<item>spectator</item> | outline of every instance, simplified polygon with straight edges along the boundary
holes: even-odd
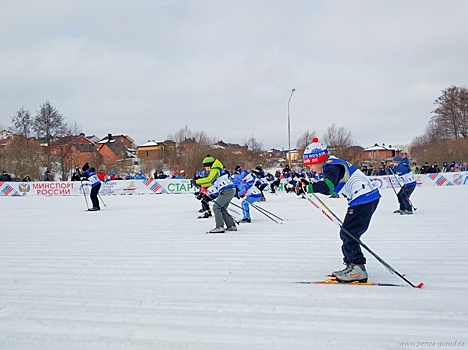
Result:
[[[98,177],[100,181],[105,181],[107,178],[107,176],[105,172],[103,171],[105,170],[100,169],[97,175],[97,177]]]
[[[417,168],[417,163],[415,162],[413,162],[411,166],[410,167],[410,168],[414,174],[419,174],[420,172],[420,170],[418,166]]]
[[[451,171],[449,166],[447,162],[443,162],[442,169],[441,167],[441,172],[449,172]]]
[[[11,175],[9,174],[5,171],[3,171],[1,176],[0,181],[8,182],[12,181]]]
[[[440,171],[439,166],[438,168],[437,162],[433,162],[433,164],[431,166],[430,173],[439,173]]]
[[[454,161],[453,160],[450,166],[450,168],[452,172],[455,171],[455,166],[456,162]]]
[[[31,182],[32,181],[29,175],[27,175],[21,180],[24,182]]]
[[[80,178],[78,174],[76,173],[78,172],[73,172],[71,179],[71,181],[80,181]]]
[[[143,175],[141,170],[140,170],[135,177],[135,179],[146,180],[146,178],[144,174]]]
[[[377,172],[377,175],[380,176],[386,175],[385,167],[383,165],[381,166],[380,166]]]
[[[421,167],[420,172],[422,174],[426,174],[430,173],[431,168],[430,167],[428,163],[429,162],[425,162],[425,164]]]

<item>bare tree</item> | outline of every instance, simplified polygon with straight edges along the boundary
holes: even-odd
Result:
[[[49,169],[51,166],[51,160],[50,145],[51,141],[58,137],[64,136],[66,133],[66,126],[63,117],[56,108],[53,107],[47,99],[40,107],[40,108],[32,122],[32,127],[36,134],[39,139],[45,142],[47,151],[46,156],[46,167]]]
[[[456,140],[460,138],[467,139],[468,137],[468,90],[464,87],[452,86],[442,91],[442,95],[435,100],[434,104],[438,106],[432,113],[435,115],[430,120],[438,126],[440,139],[454,139]]]
[[[32,131],[31,124],[31,116],[29,112],[22,107],[16,114],[11,117],[12,126],[8,129],[15,135],[12,140],[7,149],[8,160],[9,160],[11,172],[13,172],[17,178],[21,178],[28,174],[31,178],[40,179],[40,168],[41,154],[39,144],[34,138],[31,138]]]
[[[244,140],[244,146],[246,146],[248,151],[254,152],[258,152],[262,151],[263,147],[263,144],[254,137],[254,135],[253,135],[246,140]]]
[[[314,131],[310,132],[308,129],[297,141],[296,146],[297,150],[302,153],[305,149],[312,141],[313,138],[316,137],[316,132]]]
[[[31,117],[29,112],[22,107],[21,109],[17,111],[15,115],[11,117],[12,126],[9,129],[12,133],[23,136],[25,138],[29,138],[32,132],[31,123]]]
[[[168,155],[168,161],[170,158],[170,163],[165,164],[166,167],[173,170],[184,170],[189,177],[197,171],[200,167],[202,159],[209,153],[214,153],[210,146],[215,143],[215,138],[210,138],[205,131],[192,131],[186,126],[173,134],[169,134],[167,139],[176,142],[175,155]],[[189,149],[178,147],[181,143],[188,140],[192,140],[194,145]]]
[[[327,131],[324,136],[322,141],[327,145],[330,152],[334,155],[338,157],[342,157],[342,158],[346,157],[346,149],[352,146],[354,141],[353,141],[351,132],[342,126],[338,128],[334,123],[329,127],[328,127]]]
[[[62,180],[67,180],[69,175],[73,174],[73,169],[77,166],[76,161],[73,150],[77,147],[76,141],[80,136],[81,131],[81,127],[76,122],[66,124],[65,129],[65,135],[57,141],[58,143],[54,148],[54,152],[53,156],[54,160],[58,165]]]
[[[20,179],[27,175],[28,175],[33,179],[41,180],[41,174],[40,167],[41,159],[41,155],[39,143],[33,138],[26,138],[21,135],[15,135],[7,146],[5,155],[8,160],[9,166],[11,173],[15,174],[16,179]]]

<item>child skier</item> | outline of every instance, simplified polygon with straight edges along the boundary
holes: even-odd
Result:
[[[414,191],[416,186],[416,179],[414,174],[409,165],[409,161],[407,157],[403,158],[400,156],[395,156],[392,161],[392,167],[388,167],[388,173],[396,176],[401,187],[397,195],[397,197],[399,204],[399,209],[394,211],[394,213],[398,213],[401,215],[409,215],[413,214],[413,207],[411,204],[410,197]]]
[[[236,225],[232,217],[227,210],[230,202],[235,195],[235,186],[227,173],[223,169],[223,165],[220,160],[214,158],[209,155],[203,159],[203,166],[208,173],[207,177],[200,178],[194,181],[196,185],[204,187],[216,186],[219,192],[219,194],[213,205],[213,211],[214,211],[216,227],[208,232],[210,233],[222,233],[226,231],[237,231]],[[226,224],[226,229],[224,228],[224,224]]]
[[[86,181],[90,182],[91,186],[90,197],[93,207],[87,209],[90,211],[99,211],[100,209],[98,194],[101,186],[101,182],[97,176],[95,168],[93,167],[90,168],[88,163],[82,166],[83,173],[80,173],[79,167],[75,169],[78,175]]]
[[[340,236],[342,243],[343,262],[347,267],[342,270],[334,271],[333,274],[339,282],[367,281],[368,275],[365,267],[366,259],[361,250],[360,244],[347,235],[348,233],[359,239],[368,229],[372,216],[378,205],[381,196],[378,190],[372,183],[358,168],[344,160],[335,157],[329,156],[327,148],[315,137],[304,151],[303,158],[304,164],[313,171],[324,174],[319,181],[309,184],[307,180],[302,180],[302,191],[310,193],[320,193],[325,195],[340,194],[348,200],[348,209],[340,231]]]
[[[237,194],[239,198],[243,198],[241,205],[243,213],[243,219],[239,222],[247,223],[251,223],[250,209],[250,205],[260,200],[262,196],[262,193],[259,188],[255,185],[256,177],[251,174],[247,174],[237,186],[238,190]]]
[[[219,194],[217,188],[217,186],[213,185],[214,186],[207,187],[203,187],[199,186],[197,192],[195,192],[196,197],[201,203],[202,208],[200,212],[204,213],[198,217],[198,219],[202,219],[211,217],[212,215],[211,210],[209,204],[209,202],[215,199],[216,199]]]

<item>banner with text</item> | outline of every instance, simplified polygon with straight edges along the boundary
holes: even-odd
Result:
[[[182,194],[193,193],[194,191],[189,179],[149,179],[147,180],[122,180],[103,182],[100,191],[100,195],[131,195],[154,194]],[[89,194],[90,188],[90,184],[85,181],[81,182],[77,181],[53,182],[40,181],[38,182],[0,182],[0,196],[18,197],[29,196],[75,196],[84,194]],[[468,172],[452,172],[450,173],[420,174],[416,175],[418,187],[423,186],[460,186],[467,185],[468,181]],[[389,176],[374,176],[370,177],[375,186],[380,189],[392,188],[399,189],[400,183],[397,177],[391,175]],[[284,191],[284,179],[277,191]]]

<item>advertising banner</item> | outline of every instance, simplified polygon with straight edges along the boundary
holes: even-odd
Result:
[[[146,180],[120,180],[103,182],[100,191],[100,195],[131,195],[154,194],[186,194],[194,192],[189,179],[150,179]],[[89,193],[90,189],[90,184],[86,181],[65,181],[61,182],[47,181],[38,181],[36,182],[0,182],[0,196],[18,197],[31,196],[76,196]],[[468,182],[468,172],[450,172],[450,173],[416,174],[417,186],[465,186]],[[399,179],[395,176],[391,175],[385,176],[372,176],[370,177],[375,186],[380,189],[394,188],[398,190],[400,187]],[[284,179],[277,190],[284,191]]]

